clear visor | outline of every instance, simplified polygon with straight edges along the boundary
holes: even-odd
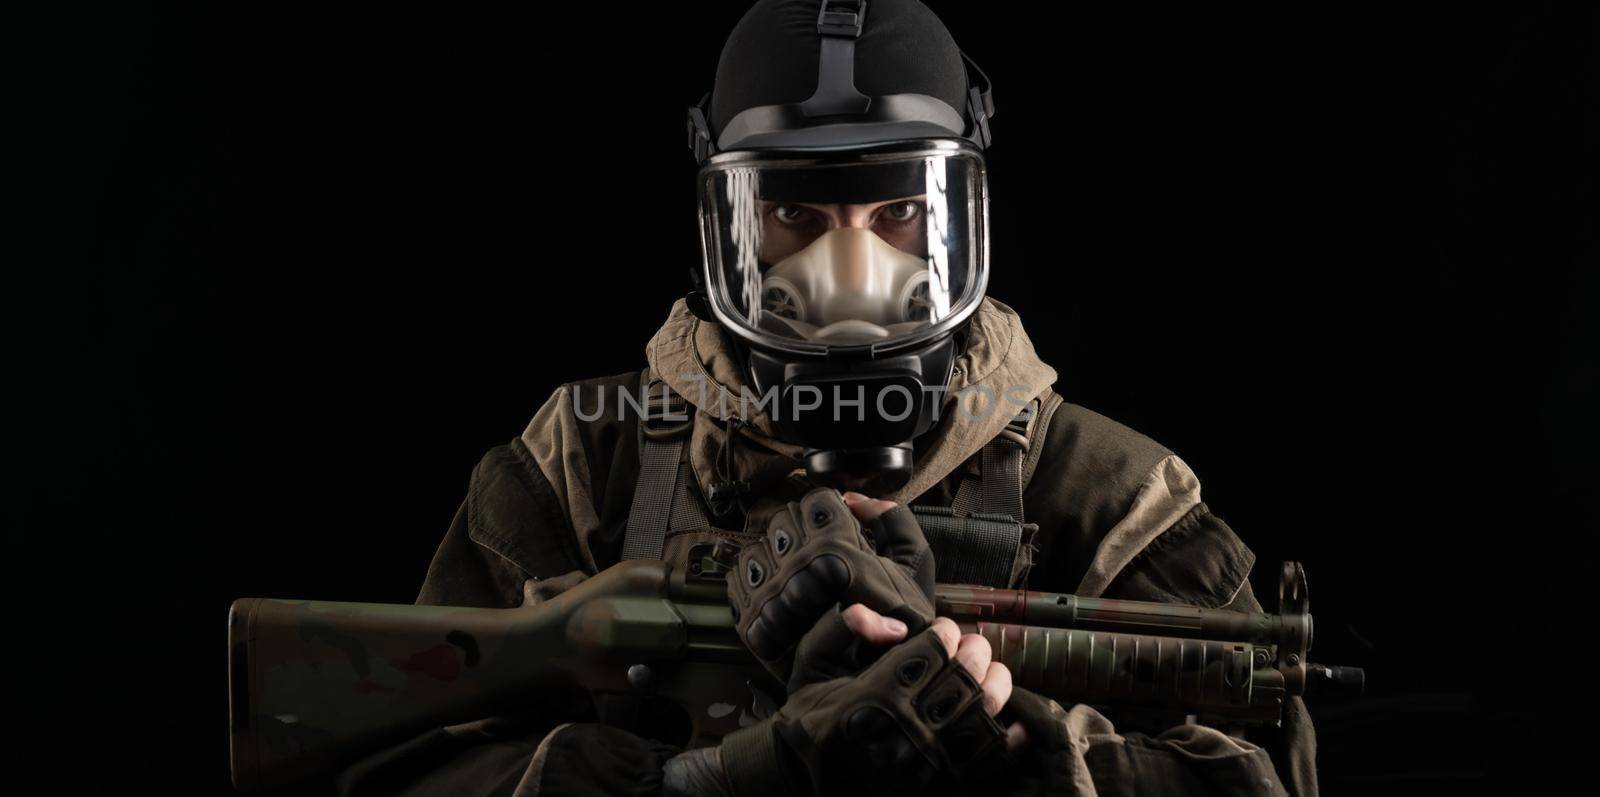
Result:
[[[778,346],[810,349],[885,344],[909,339],[963,319],[982,296],[982,162],[970,155],[952,152],[845,163],[804,163],[791,160],[737,162],[711,168],[706,174],[702,207],[706,222],[708,270],[714,299],[722,319],[742,327],[745,334]]]

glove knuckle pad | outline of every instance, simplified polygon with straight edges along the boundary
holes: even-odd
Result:
[[[783,525],[774,524],[768,534],[768,539],[776,555],[780,557],[784,556],[794,549],[797,545],[798,540],[795,534]]]
[[[836,601],[852,581],[850,568],[842,556],[829,552],[818,556],[806,566],[805,571],[815,578],[819,588],[830,591]]]
[[[768,569],[758,560],[753,558],[745,563],[741,576],[747,585],[752,589],[761,587],[766,581],[768,574]]]
[[[838,592],[809,568],[799,572],[790,578],[776,600],[781,600],[806,619],[808,627],[832,605],[838,602]]]
[[[896,677],[902,686],[913,687],[919,683],[929,670],[929,663],[926,658],[916,657],[901,662],[895,671]]]
[[[937,672],[950,661],[942,643],[933,631],[925,631],[893,648],[863,673],[863,677],[886,682],[890,679],[908,689],[920,686],[929,672]]]
[[[948,724],[970,705],[974,703],[980,692],[980,686],[959,662],[952,662],[947,664],[934,680],[925,688],[915,701],[919,716],[932,728],[938,729]]]
[[[897,727],[894,719],[881,708],[874,706],[866,706],[856,710],[846,719],[845,730],[846,737],[856,742],[868,742],[877,740]]]
[[[757,657],[764,660],[773,660],[779,658],[788,646],[781,640],[775,628],[767,619],[764,609],[763,614],[752,620],[746,630],[745,637],[746,644]]]
[[[754,590],[760,587],[775,570],[763,545],[747,545],[741,552],[734,580],[740,582],[739,586],[746,590]]]

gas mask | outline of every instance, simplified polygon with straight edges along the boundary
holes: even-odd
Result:
[[[792,153],[731,152],[711,158],[701,172],[708,311],[740,342],[754,394],[749,401],[768,412],[782,438],[804,445],[806,470],[817,482],[871,493],[892,491],[911,477],[915,439],[933,427],[955,358],[953,334],[980,304],[986,280],[984,176],[982,157],[959,141],[897,142],[804,159]]]
[[[851,0],[761,0],[741,19],[719,61],[716,88],[687,112],[688,143],[699,163],[700,211],[704,268],[690,307],[725,328],[741,350],[754,396],[746,397],[770,415],[781,438],[804,446],[807,474],[823,484],[871,493],[892,491],[910,480],[915,440],[934,426],[952,372],[956,333],[981,303],[987,279],[985,160],[994,108],[988,78],[958,48],[936,16],[919,2]],[[814,69],[815,84],[796,78]]]

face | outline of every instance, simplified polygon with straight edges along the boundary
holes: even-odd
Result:
[[[853,227],[871,230],[885,242],[902,251],[923,258],[927,255],[926,194],[863,204],[831,204],[789,203],[760,200],[756,203],[762,226],[760,261],[768,265],[775,264],[807,247],[820,236],[834,229]]]

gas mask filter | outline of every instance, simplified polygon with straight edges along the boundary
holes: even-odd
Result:
[[[860,344],[884,340],[926,324],[929,318],[927,265],[922,259],[896,249],[871,230],[853,227],[832,229],[801,250],[764,272],[761,283],[762,319],[777,330],[802,339],[827,344]]]

